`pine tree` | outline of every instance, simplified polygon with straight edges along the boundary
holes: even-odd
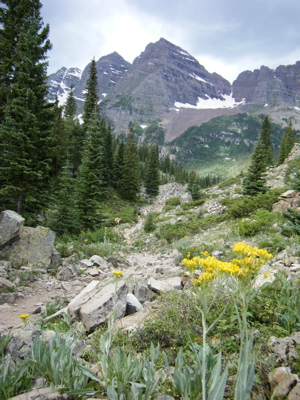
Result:
[[[265,162],[266,166],[274,165],[272,164],[274,163],[273,156],[273,148],[271,138],[271,130],[270,123],[268,117],[269,116],[266,116],[263,122],[262,126],[260,139],[265,153]]]
[[[55,197],[54,201],[55,205],[55,219],[51,222],[50,226],[56,233],[60,235],[65,234],[74,234],[78,233],[79,227],[78,221],[77,214],[74,210],[76,209],[76,199],[75,195],[76,187],[76,179],[72,178],[70,172],[71,168],[68,162],[64,168],[63,168],[58,180],[57,189],[55,192]]]
[[[118,145],[115,152],[113,159],[113,166],[112,181],[112,185],[115,189],[119,188],[122,176],[122,172],[124,163],[124,154],[125,146],[123,141],[121,141]]]
[[[101,121],[98,113],[95,112],[89,125],[87,132],[87,136],[85,141],[82,162],[80,168],[78,177],[77,200],[77,206],[80,223],[84,229],[92,228],[101,221],[101,216],[98,215],[97,211],[98,203],[107,198],[107,193],[106,168],[104,153],[104,143],[103,134],[101,131]]]
[[[25,0],[20,1],[6,0],[1,2],[0,11],[0,58],[1,104],[0,117],[1,121],[0,132],[0,205],[24,214],[36,214],[43,208],[49,187],[48,179],[53,175],[53,167],[52,154],[53,144],[50,130],[53,116],[52,107],[46,101],[47,85],[47,70],[46,53],[52,47],[48,39],[49,26],[44,26],[40,13],[41,1]]]
[[[295,137],[293,130],[292,121],[290,121],[288,126],[286,129],[285,133],[282,138],[281,143],[279,155],[279,160],[278,164],[280,165],[284,163],[285,160],[289,155],[294,145],[296,140]]]
[[[85,97],[84,108],[82,117],[84,130],[86,133],[86,131],[94,113],[97,112],[99,113],[99,108],[98,87],[97,72],[95,58],[91,62],[89,72],[89,77],[87,81]]]
[[[252,155],[251,162],[250,166],[246,175],[243,181],[243,194],[245,195],[254,196],[260,193],[264,193],[267,191],[267,187],[265,185],[266,181],[265,174],[266,169],[265,158],[265,152],[262,144],[260,139]]]
[[[158,146],[159,145],[155,144],[151,147],[150,151],[149,160],[147,167],[145,179],[145,183],[146,193],[151,197],[155,197],[158,195],[159,191],[160,178],[159,169],[159,153]]]
[[[111,185],[112,181],[113,169],[113,154],[112,135],[110,126],[103,118],[102,120],[102,128],[104,144],[104,154],[106,166],[106,180],[109,185]]]
[[[77,107],[76,100],[74,96],[73,89],[73,87],[72,84],[69,92],[68,95],[66,102],[64,106],[64,116],[66,120],[70,119],[74,120],[75,116],[76,118]]]
[[[282,234],[289,236],[294,235],[292,234],[300,235],[300,214],[298,211],[291,208],[287,208],[282,214],[282,216],[286,219],[286,223],[283,225],[282,230]]]
[[[11,89],[16,81],[16,66],[19,61],[20,63],[21,55],[19,51],[20,43],[20,37],[24,35],[25,25],[31,17],[35,15],[39,17],[41,5],[39,1],[25,0],[2,0],[0,6],[0,123],[4,116],[4,109],[11,97]],[[47,37],[49,27],[46,26],[44,31]],[[49,49],[51,44],[48,41]]]
[[[295,190],[299,192],[300,192],[300,170],[298,169],[294,169],[292,174],[289,186],[290,186],[290,189]]]
[[[51,133],[53,144],[52,154],[51,156],[53,164],[53,175],[52,177],[53,183],[55,186],[55,180],[60,174],[61,170],[65,164],[67,157],[68,139],[65,130],[65,122],[62,115],[63,113],[63,107],[59,106],[58,99],[57,99],[53,106],[53,114],[54,114],[52,127],[51,129]]]
[[[81,162],[81,157],[83,149],[84,134],[83,129],[80,124],[77,115],[77,107],[75,99],[72,88],[68,95],[66,103],[64,109],[64,118],[65,122],[64,127],[64,135],[67,141],[65,145],[67,153],[68,164],[70,168],[72,177],[76,177],[78,173],[79,166]]]
[[[197,200],[200,198],[199,185],[199,180],[198,180],[196,172],[193,170],[189,173],[188,178],[188,191],[191,193],[192,197],[193,200]]]
[[[127,143],[125,144],[123,169],[122,169],[120,185],[118,190],[120,195],[125,199],[135,201],[139,190],[138,177],[139,165],[139,161],[137,153],[137,145],[135,136],[132,127],[127,137]]]

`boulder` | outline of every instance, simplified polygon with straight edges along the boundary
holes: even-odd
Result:
[[[295,386],[294,387],[290,392],[288,396],[288,400],[299,400],[300,398],[300,382]]]
[[[130,332],[136,329],[144,320],[149,314],[149,310],[144,308],[133,314],[126,316],[123,318],[119,319],[114,322],[114,327],[120,329],[121,329],[125,332]]]
[[[153,300],[154,294],[146,285],[137,283],[134,287],[134,293],[135,297],[139,300],[139,302],[143,304],[144,302]]]
[[[104,323],[115,308],[116,311],[115,318],[120,318],[125,315],[127,300],[128,286],[124,280],[115,283],[108,280],[101,281],[101,282],[94,280],[71,301],[68,306],[67,309],[72,321],[81,320],[84,326],[87,331],[91,331],[98,326]]]
[[[163,280],[157,280],[151,277],[148,281],[148,285],[152,291],[160,293],[161,292],[168,291],[176,289],[179,289],[181,286],[181,277],[173,277]]]
[[[272,210],[274,212],[281,212],[285,211],[288,207],[298,211],[300,210],[299,205],[300,196],[300,192],[299,192],[295,190],[289,190],[285,192],[279,197],[279,201],[273,205]]]
[[[186,192],[185,194],[181,195],[179,200],[180,202],[180,204],[184,204],[192,201],[193,200],[192,195],[190,192]]]
[[[101,268],[102,269],[109,269],[109,266],[107,261],[101,257],[97,255],[94,255],[88,260],[93,263],[92,264],[93,266],[97,266]]]
[[[117,283],[110,283],[103,287],[98,292],[97,287],[93,290],[93,296],[84,304],[80,307],[79,312],[80,319],[88,332],[90,332],[100,325],[107,321],[112,311],[116,311],[115,319],[124,317],[126,310],[128,287],[124,280]]]
[[[289,369],[290,368],[280,367],[272,371],[268,376],[269,382],[271,386],[273,394],[271,399],[278,399],[287,398],[287,397],[293,388],[297,383],[297,375],[291,373]]]
[[[55,233],[48,228],[39,226],[35,228],[27,227],[23,227],[20,239],[7,248],[6,248],[9,253],[9,258],[13,265],[24,265],[35,269],[38,268],[44,268],[49,269],[58,266],[59,260],[58,254],[54,247]]]
[[[130,293],[128,293],[127,296],[126,315],[134,314],[135,313],[140,310],[143,306],[135,296],[134,294]]]
[[[277,359],[282,362],[287,362],[287,363],[292,360],[296,360],[299,358],[298,353],[296,347],[299,344],[297,343],[300,339],[299,334],[295,333],[290,336],[291,337],[278,338],[271,336],[267,344],[271,351],[275,354]]]
[[[0,249],[1,249],[20,239],[20,237],[24,222],[24,218],[15,212],[10,210],[5,210],[0,213]]]
[[[99,281],[95,280],[93,280],[75,297],[72,299],[67,308],[67,311],[70,316],[72,322],[79,319],[79,311],[82,305],[90,299],[96,286],[99,285]]]
[[[13,289],[14,286],[8,279],[0,277],[0,292],[5,291],[10,291],[8,290]]]

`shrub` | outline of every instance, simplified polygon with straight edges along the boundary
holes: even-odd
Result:
[[[244,237],[254,237],[257,233],[265,231],[267,229],[269,230],[277,219],[276,215],[266,210],[262,209],[258,209],[253,213],[249,216],[253,219],[249,220],[243,220],[238,223],[239,234]]]
[[[285,249],[288,244],[286,239],[285,239],[278,233],[269,233],[269,234],[264,237],[263,237],[258,241],[258,245],[260,248],[264,248],[266,249],[273,254],[276,254],[281,251]]]
[[[277,202],[279,194],[283,191],[280,189],[276,189],[266,192],[266,193],[251,197],[245,197],[234,199],[228,199],[228,198],[221,200],[221,203],[227,207],[227,214],[233,218],[239,218],[246,217],[258,209],[262,208],[266,210],[271,211],[274,203]]]
[[[200,199],[196,200],[182,204],[181,203],[181,208],[184,210],[188,210],[195,207],[198,207],[204,204],[205,200],[203,199]]]
[[[168,199],[165,202],[166,205],[172,206],[174,207],[180,205],[180,197],[176,197]]]
[[[239,235],[243,237],[252,237],[256,235],[260,230],[260,226],[258,222],[254,220],[243,220],[238,223],[238,227]]]
[[[143,350],[148,348],[151,342],[155,344],[160,343],[162,347],[185,346],[193,340],[197,340],[201,330],[201,316],[198,310],[197,298],[193,296],[187,291],[172,291],[161,294],[157,300],[161,306],[151,314],[149,318],[144,322],[142,326],[135,331],[130,339],[133,345],[139,350]]]
[[[242,177],[238,176],[226,180],[217,184],[220,189],[224,188],[223,189],[227,187],[231,186],[235,184],[241,184],[241,178]]]
[[[154,223],[154,217],[152,213],[148,213],[144,224],[144,231],[147,233],[153,232],[156,228],[155,224]]]
[[[160,231],[156,232],[156,234],[159,238],[164,239],[166,239],[168,243],[171,243],[172,241],[180,239],[189,235],[190,233],[194,233],[198,231],[199,227],[199,222],[191,221],[187,222],[189,223],[184,223],[180,222],[173,224],[169,224],[165,225],[158,230]]]

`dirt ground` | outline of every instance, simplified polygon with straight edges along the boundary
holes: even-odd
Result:
[[[58,281],[52,277],[47,281],[37,281],[27,286],[20,288],[17,298],[14,303],[5,303],[0,305],[0,333],[8,331],[23,324],[22,320],[19,318],[23,314],[29,314],[29,321],[33,322],[40,318],[38,311],[41,307],[52,301],[57,297],[66,297],[68,288],[64,289],[63,288],[66,284]]]

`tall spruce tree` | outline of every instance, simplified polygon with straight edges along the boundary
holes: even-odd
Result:
[[[135,136],[132,127],[127,137],[127,141],[125,145],[124,153],[123,166],[121,174],[121,179],[118,190],[120,195],[125,199],[135,201],[139,190],[138,176],[139,166],[139,161],[137,151],[137,145]]]
[[[188,191],[191,193],[193,201],[194,200],[198,200],[200,197],[200,191],[199,180],[197,176],[196,171],[193,170],[189,173],[188,178]]]
[[[86,132],[89,124],[95,112],[99,112],[98,84],[97,76],[97,72],[95,58],[91,62],[89,70],[89,76],[87,81],[85,97],[83,115],[82,114],[84,132]]]
[[[147,167],[145,179],[145,185],[146,193],[151,197],[155,197],[158,195],[159,191],[160,178],[159,165],[159,151],[158,146],[159,145],[155,144],[151,146],[149,157],[149,160],[147,164]]]
[[[65,119],[70,119],[74,120],[76,116],[77,108],[76,100],[73,91],[73,86],[71,85],[70,91],[69,91],[66,102],[64,106],[64,115]]]
[[[267,115],[264,120],[262,125],[261,134],[260,138],[263,149],[265,153],[265,162],[266,166],[268,166],[273,165],[274,161],[273,156],[273,147],[271,139],[271,129],[269,119]]]
[[[112,183],[112,187],[116,189],[118,189],[119,188],[122,176],[122,172],[124,163],[124,153],[125,147],[123,139],[121,142],[119,142],[115,151],[113,159],[113,164]]]
[[[107,194],[106,167],[104,155],[105,144],[103,134],[101,131],[101,121],[98,112],[95,111],[87,131],[83,154],[82,163],[79,170],[77,192],[77,206],[79,219],[83,229],[92,229],[101,221],[101,217],[97,212],[99,202],[107,198]]]
[[[56,233],[60,235],[65,234],[77,234],[79,229],[77,213],[73,211],[76,210],[76,198],[74,194],[76,190],[76,179],[72,178],[71,173],[71,168],[68,161],[66,165],[62,170],[58,180],[54,197],[54,219],[50,222],[50,226]]]
[[[265,153],[263,146],[260,139],[252,155],[251,162],[250,166],[245,177],[243,181],[243,195],[254,196],[260,193],[264,193],[267,191],[265,173],[266,172]]]
[[[83,149],[83,143],[84,139],[83,130],[79,122],[77,115],[77,107],[75,99],[72,88],[68,95],[66,103],[64,109],[64,136],[66,139],[66,148],[67,156],[66,156],[71,173],[72,177],[76,177],[78,173],[79,166],[81,162],[81,156]]]
[[[53,172],[52,153],[53,145],[50,131],[53,115],[51,107],[46,101],[47,85],[47,69],[46,54],[51,47],[48,37],[49,33],[49,26],[44,26],[40,13],[41,3],[37,0],[3,0],[0,5],[0,79],[1,83],[0,138],[0,199],[1,207],[7,207],[23,214],[37,214],[45,206],[48,189],[48,179]]]
[[[283,218],[285,219],[285,223],[284,224],[281,228],[282,228],[282,233],[285,235],[290,236],[294,234],[299,235],[300,235],[300,215],[299,211],[292,208],[293,207],[288,207],[282,214]],[[298,169],[294,169],[289,184],[290,189],[300,192],[300,170]]]
[[[285,131],[285,133],[282,138],[281,143],[279,155],[279,160],[278,164],[280,165],[284,163],[285,159],[287,158],[291,151],[295,143],[296,139],[293,130],[292,121],[290,121],[288,126]]]

